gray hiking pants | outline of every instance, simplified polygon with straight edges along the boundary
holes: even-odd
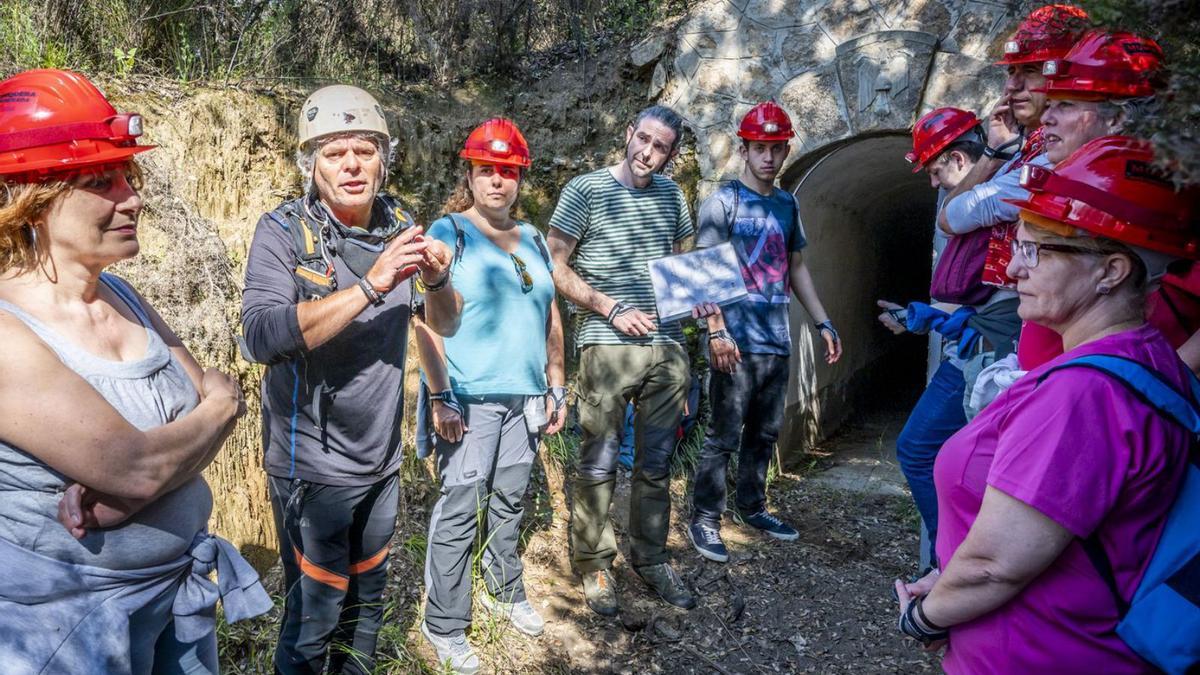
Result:
[[[526,600],[522,579],[523,566],[517,550],[523,508],[522,504],[536,450],[538,436],[527,431],[523,409],[525,396],[492,396],[483,398],[459,397],[465,411],[466,432],[461,442],[453,444],[438,436],[435,447],[441,490],[430,520],[425,571],[427,594],[425,621],[432,634],[446,637],[462,631],[471,623],[473,552],[482,545],[481,567],[487,592],[503,602],[514,603]]]

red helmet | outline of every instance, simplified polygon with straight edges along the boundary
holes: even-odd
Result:
[[[81,167],[124,162],[135,154],[154,148],[150,145],[137,145],[136,138],[142,134],[142,118],[135,114],[119,114],[94,85],[80,74],[59,70],[32,70],[17,74],[0,83],[0,175],[42,175],[77,169]]]
[[[1109,32],[1095,30],[1087,32],[1063,58],[1047,60],[1042,67],[1047,80],[1044,90],[1050,97],[1067,98],[1081,100],[1154,96],[1156,82],[1162,66],[1163,52],[1154,40],[1125,32]]]
[[[750,141],[764,141],[769,142],[786,141],[795,136],[791,119],[783,109],[773,101],[768,101],[757,104],[742,119],[737,134],[740,138]]]
[[[948,146],[961,136],[979,125],[980,121],[973,112],[951,107],[942,107],[927,113],[918,120],[913,128],[913,150],[905,155],[905,159],[915,165],[913,173],[919,172]]]
[[[1106,136],[1089,141],[1053,169],[1029,164],[1022,167],[1021,184],[1030,194],[1026,200],[1005,200],[1036,215],[1130,245],[1185,258],[1200,258],[1200,238],[1193,226],[1200,194],[1194,187],[1177,192],[1170,176],[1155,165],[1152,146],[1147,141],[1121,136]]]
[[[528,144],[518,128],[512,121],[502,118],[494,118],[486,121],[471,132],[459,154],[462,159],[493,164],[510,165],[528,169],[532,164]]]
[[[1089,17],[1082,8],[1069,5],[1056,4],[1044,6],[1035,10],[1021,23],[1016,31],[1004,45],[1004,55],[996,65],[1008,65],[1039,62],[1063,57],[1087,28]]]

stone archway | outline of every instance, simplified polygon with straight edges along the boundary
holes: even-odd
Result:
[[[1002,77],[991,65],[1001,43],[1017,21],[1021,0],[708,0],[698,5],[670,36],[655,36],[635,50],[634,64],[645,67],[656,61],[650,96],[682,113],[696,138],[701,197],[741,170],[734,133],[737,121],[757,102],[774,98],[790,112],[799,130],[782,184],[797,191],[810,240],[814,273],[828,309],[848,339],[846,362],[830,369],[813,358],[813,334],[798,307],[793,317],[796,354],[782,454],[786,458],[837,428],[864,393],[897,376],[887,365],[898,360],[922,362],[924,351],[902,354],[874,322],[874,299],[884,295],[904,300],[926,296],[934,196],[923,176],[912,174],[903,159],[909,127],[922,112],[947,104],[982,111],[1001,93]],[[911,258],[911,273],[897,267],[896,250]]]

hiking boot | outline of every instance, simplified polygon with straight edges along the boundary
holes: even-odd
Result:
[[[776,539],[784,541],[795,541],[799,535],[797,531],[764,509],[758,513],[748,516],[738,514],[737,520],[745,524],[753,527]]]
[[[600,570],[592,572],[586,572],[582,575],[585,599],[588,607],[598,614],[611,617],[618,614],[619,608],[613,579],[610,570]]]
[[[543,619],[526,599],[516,603],[506,603],[496,599],[485,591],[480,597],[480,604],[494,616],[507,619],[520,632],[532,637],[540,636],[544,632],[545,624]]]
[[[728,552],[721,538],[719,529],[699,523],[692,523],[687,530],[688,536],[697,552],[703,557],[710,560],[723,563],[728,561],[729,557]]]
[[[685,609],[693,609],[697,604],[694,596],[668,562],[636,568],[635,570],[639,577],[657,593],[661,599],[671,605]]]
[[[478,672],[480,668],[480,661],[467,641],[464,633],[460,632],[451,636],[437,636],[431,633],[423,620],[420,631],[434,648],[440,664],[448,666],[453,673],[463,675],[471,675]]]

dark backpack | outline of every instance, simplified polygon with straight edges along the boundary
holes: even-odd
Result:
[[[1145,573],[1131,600],[1125,600],[1117,587],[1111,563],[1095,533],[1083,541],[1084,550],[1113,595],[1120,615],[1115,631],[1135,653],[1167,673],[1182,675],[1200,667],[1200,409],[1200,380],[1189,372],[1190,397],[1180,393],[1157,372],[1136,361],[1113,355],[1093,354],[1075,358],[1048,370],[1038,379],[1039,383],[1052,373],[1063,368],[1080,367],[1091,368],[1114,378],[1162,416],[1184,427],[1192,437],[1184,481],[1168,514],[1166,522]]]

